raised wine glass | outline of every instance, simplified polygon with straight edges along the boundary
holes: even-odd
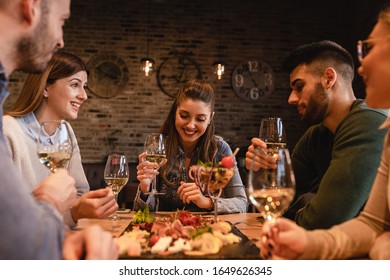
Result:
[[[73,148],[72,143],[66,122],[62,120],[60,121],[55,121],[43,122],[40,127],[37,143],[38,147],[38,155],[41,162],[43,164],[54,174],[58,168],[67,168],[72,155]]]
[[[110,154],[107,159],[107,160],[104,172],[104,178],[106,183],[112,190],[115,197],[116,202],[118,202],[118,194],[123,188],[126,184],[129,178],[129,170],[128,163],[127,159],[125,155],[117,154]],[[120,219],[116,211],[110,218],[111,220],[116,221]]]
[[[278,153],[278,150],[286,148],[286,135],[284,127],[281,118],[277,117],[269,117],[265,118],[262,118],[260,127],[259,138],[264,141],[267,145],[265,152],[270,155],[276,158]],[[269,169],[268,171],[272,177],[272,184],[275,185],[275,173],[273,169]]]
[[[148,135],[145,141],[144,146],[144,150],[147,154],[144,160],[149,162],[156,163],[157,165],[157,169],[159,168],[161,163],[166,159],[164,140],[163,135],[159,133],[153,133]],[[151,193],[157,196],[164,194],[162,193],[157,191],[156,186],[156,177],[155,175],[152,181],[152,188],[150,193]]]
[[[277,160],[276,164],[277,166],[274,173],[275,176],[271,176],[267,169],[260,167],[257,162],[253,159],[249,170],[247,184],[249,199],[261,214],[265,221],[271,225],[275,223],[277,217],[282,216],[289,206],[295,194],[295,179],[288,149],[284,148],[277,151]],[[255,156],[260,150],[256,149],[255,152]]]

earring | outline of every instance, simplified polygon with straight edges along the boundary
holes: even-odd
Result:
[[[42,95],[46,98],[49,96],[47,95],[49,94],[45,93]]]

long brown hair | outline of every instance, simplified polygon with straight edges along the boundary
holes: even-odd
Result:
[[[184,102],[189,99],[196,101],[201,101],[205,103],[210,107],[211,113],[214,112],[215,102],[215,91],[212,85],[204,81],[198,80],[194,80],[187,82],[185,86],[179,90],[175,100],[165,121],[159,132],[164,135],[165,138],[169,139],[166,144],[166,153],[168,161],[163,171],[163,178],[166,178],[166,174],[175,166],[179,165],[179,162],[177,158],[178,148],[180,146],[179,135],[175,126],[175,120],[177,108]],[[215,158],[217,151],[217,146],[215,138],[215,126],[212,118],[204,134],[200,137],[195,150],[198,153],[194,155],[199,160],[206,162],[210,161],[215,162]]]
[[[62,51],[54,54],[43,73],[37,74],[28,74],[24,83],[20,94],[14,105],[12,111],[6,113],[7,115],[16,116],[23,116],[35,111],[39,107],[43,100],[43,93],[46,86],[55,83],[56,80],[71,76],[81,71],[85,71],[88,73],[87,67],[83,60],[72,54]]]
[[[390,26],[390,6],[389,6],[385,8],[379,13],[378,20],[380,20],[384,22],[388,25]]]

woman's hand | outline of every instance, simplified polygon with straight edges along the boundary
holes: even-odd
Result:
[[[281,257],[287,259],[296,259],[303,254],[307,246],[308,242],[308,238],[307,231],[303,228],[299,226],[294,222],[285,218],[278,218],[273,226],[270,226],[265,222],[262,229],[261,239],[258,245],[260,248],[260,254],[263,259],[268,259],[274,256]]]
[[[158,164],[146,161],[143,159],[148,155],[146,154],[148,153],[144,152],[139,155],[139,163],[137,167],[137,179],[140,183],[141,188],[140,189],[142,193],[150,192],[149,191],[151,182],[155,176],[156,176],[160,173],[157,170],[167,162],[167,160],[162,161],[158,166]]]
[[[109,187],[104,188],[96,190],[92,190],[84,194],[79,198],[76,201],[71,209],[72,217],[75,221],[82,218],[105,218],[111,215],[117,210],[118,206],[115,200],[114,195]]]
[[[181,182],[181,184],[177,192],[180,196],[180,198],[183,202],[188,204],[188,203],[192,202],[198,206],[199,207],[204,209],[208,209],[211,208],[212,204],[210,198],[204,196],[197,185],[193,182],[189,183]]]
[[[256,149],[257,149],[254,166],[254,170],[257,171],[260,167],[267,168],[276,168],[276,161],[274,157],[266,153],[265,150],[267,147],[266,143],[261,140],[258,138],[252,138],[252,145],[249,146],[246,155],[245,164],[246,162],[246,168],[249,169],[251,168],[252,159],[254,158],[255,150]]]

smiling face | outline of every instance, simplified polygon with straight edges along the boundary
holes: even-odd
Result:
[[[288,103],[296,106],[301,119],[311,124],[323,122],[328,111],[329,103],[328,97],[321,83],[321,78],[314,76],[310,70],[310,66],[304,65],[299,65],[291,72],[290,77],[292,91],[289,96]]]
[[[46,100],[42,105],[45,106],[45,119],[76,119],[81,106],[84,101],[88,99],[85,89],[87,85],[87,75],[86,71],[80,71],[73,75],[60,79],[56,80],[53,84],[47,85],[45,90]]]
[[[196,145],[199,139],[205,132],[207,128],[210,123],[214,113],[212,112],[210,107],[208,104],[198,100],[187,98],[177,107],[175,118],[175,126],[180,138],[180,141],[183,147]]]
[[[366,101],[369,106],[373,108],[390,108],[390,100],[389,96],[390,90],[390,67],[389,69],[390,61],[390,25],[383,21],[379,20],[370,34],[369,39],[372,43],[370,52],[367,54],[361,62],[361,66],[359,67],[358,72],[362,77],[366,86]]]

